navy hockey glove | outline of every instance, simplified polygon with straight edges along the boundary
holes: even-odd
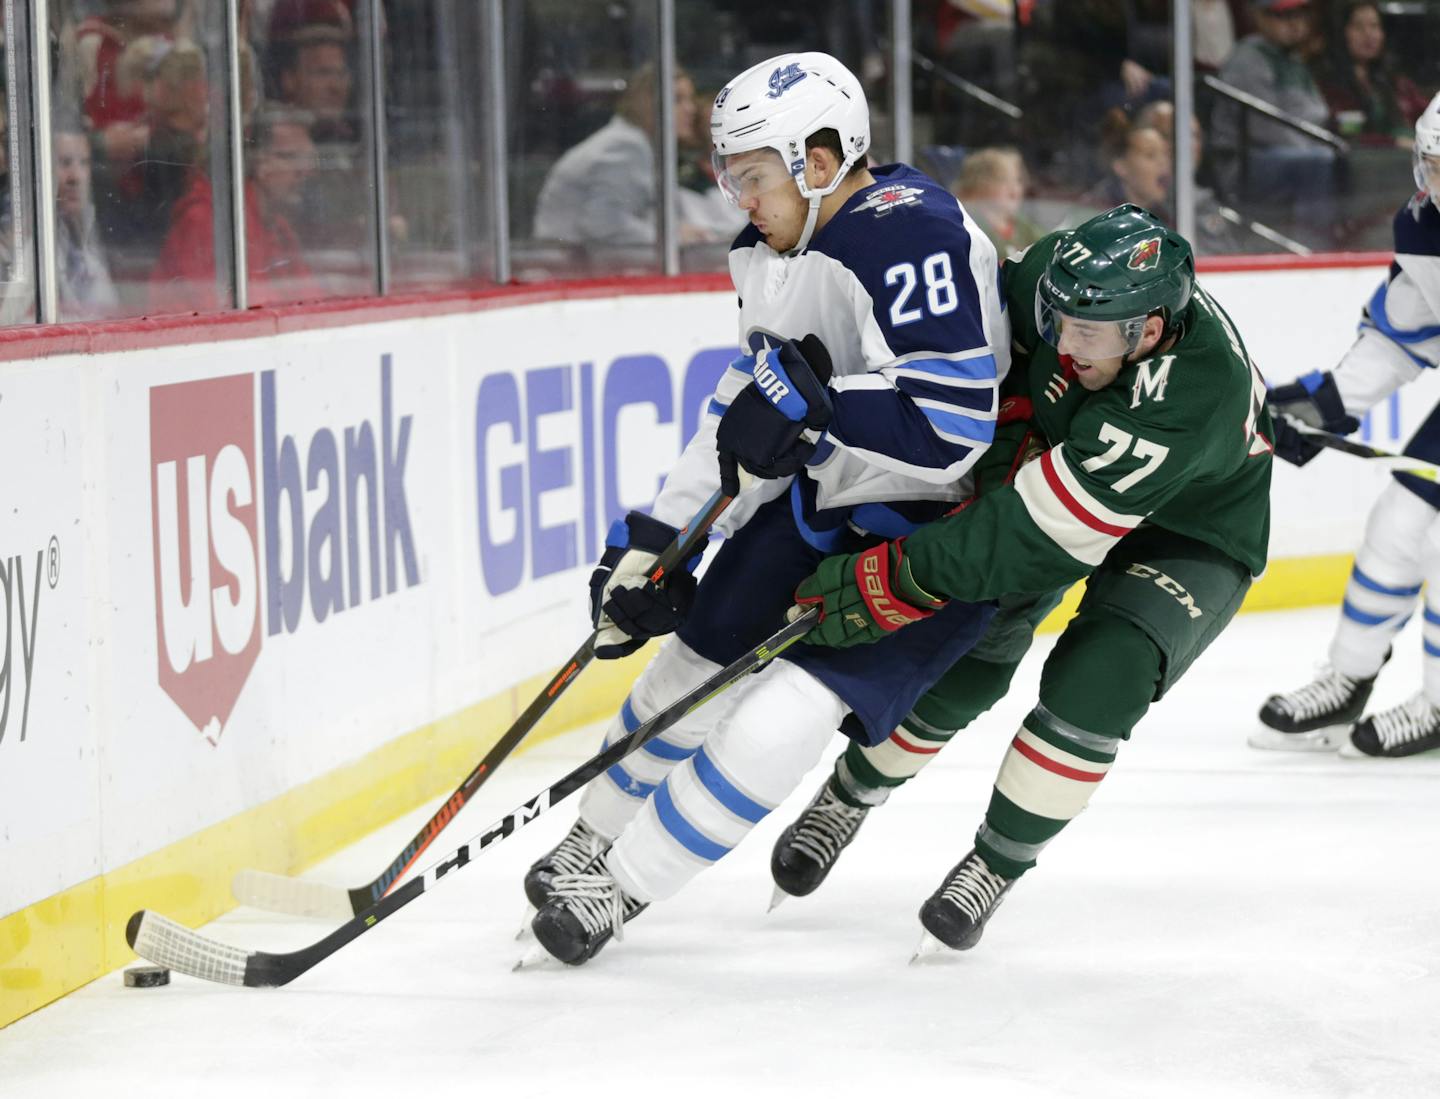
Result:
[[[1306,438],[1287,418],[1292,418],[1310,426],[1338,435],[1350,434],[1359,428],[1359,421],[1346,412],[1332,373],[1315,371],[1301,377],[1294,382],[1271,389],[1266,399],[1275,427],[1274,449],[1277,456],[1297,466],[1303,466],[1324,449],[1321,445]]]
[[[753,362],[753,381],[734,399],[721,418],[717,433],[717,450],[723,455],[732,455],[745,470],[760,478],[782,478],[800,472],[815,451],[820,432],[827,427],[833,414],[827,383],[832,371],[831,358],[820,339],[812,333],[797,343],[789,339]]]
[[[595,654],[598,659],[616,659],[638,650],[646,640],[675,631],[684,620],[690,609],[697,583],[692,573],[701,556],[697,554],[657,585],[646,578],[660,555],[678,537],[678,530],[644,513],[633,511],[611,527],[605,551],[590,578],[591,618],[597,632]]]

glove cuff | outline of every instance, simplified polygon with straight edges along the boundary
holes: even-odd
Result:
[[[930,616],[945,603],[923,590],[909,574],[908,562],[904,558],[900,543],[882,543],[859,554],[856,559],[855,574],[858,588],[875,625],[884,632],[891,632]],[[896,580],[892,581],[892,552],[899,567],[894,569]]]
[[[677,529],[648,514],[637,511],[630,511],[624,521],[628,537],[627,548],[640,550],[658,555],[668,548],[674,541],[678,534]]]

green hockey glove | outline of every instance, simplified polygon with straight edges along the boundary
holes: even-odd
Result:
[[[902,539],[880,544],[858,554],[830,556],[821,562],[816,572],[800,584],[794,596],[800,607],[819,606],[822,618],[804,639],[807,643],[829,647],[843,647],[874,642],[911,623],[927,618],[947,602],[930,594],[913,579]]]

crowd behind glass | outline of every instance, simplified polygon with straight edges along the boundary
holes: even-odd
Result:
[[[1412,189],[1409,146],[1414,119],[1440,84],[1440,4],[1293,0],[912,0],[910,112],[893,110],[892,0],[841,0],[823,7],[787,0],[673,0],[674,56],[661,65],[661,0],[48,0],[48,34],[7,25],[0,147],[0,324],[35,321],[37,174],[28,135],[35,103],[49,118],[57,320],[80,321],[214,311],[235,306],[236,243],[243,242],[246,302],[251,306],[493,285],[498,273],[519,281],[655,273],[664,269],[660,127],[666,95],[674,130],[676,200],[671,224],[683,271],[724,270],[726,249],[745,217],[726,204],[715,185],[708,144],[710,104],[724,81],[750,64],[789,49],[826,49],[859,75],[872,102],[879,162],[895,149],[893,118],[908,116],[915,163],[954,190],[1004,255],[1122,200],[1174,219],[1174,137],[1187,134],[1196,164],[1194,243],[1202,254],[1388,248],[1390,217]],[[1176,123],[1171,53],[1176,7],[1190,15],[1195,61],[1195,117]],[[49,40],[48,98],[35,92],[29,43]],[[1279,110],[1279,117],[1240,104],[1245,93]],[[497,169],[507,188],[495,203]]]

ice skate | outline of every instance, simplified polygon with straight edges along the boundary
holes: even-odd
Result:
[[[524,890],[531,905],[537,910],[545,904],[551,893],[553,880],[557,874],[574,874],[584,869],[607,844],[582,820],[578,819],[558,845],[535,862],[527,872],[524,879]]]
[[[1356,724],[1349,738],[1341,747],[1341,755],[1351,758],[1401,758],[1440,748],[1440,709],[1431,704],[1422,691],[1400,705],[1365,718]]]
[[[841,800],[835,790],[833,776],[828,778],[812,801],[797,819],[780,834],[772,853],[771,865],[772,877],[777,887],[771,905],[771,911],[788,896],[805,896],[816,890],[823,882],[843,850],[854,838],[871,808],[855,808]]]
[[[553,875],[550,897],[540,908],[531,926],[536,940],[552,957],[568,965],[582,965],[596,954],[612,937],[623,938],[623,925],[649,906],[623,892],[608,869],[604,857],[599,856],[579,873]]]
[[[1358,678],[1347,676],[1325,665],[1314,681],[1292,691],[1271,695],[1262,707],[1258,717],[1264,727],[1250,735],[1248,742],[1251,747],[1273,750],[1306,751],[1329,751],[1343,746],[1370,696],[1376,677]]]
[[[920,920],[926,931],[952,950],[968,950],[978,942],[989,919],[1016,880],[995,874],[978,853],[972,849],[950,873],[937,891],[925,901],[920,910]]]

